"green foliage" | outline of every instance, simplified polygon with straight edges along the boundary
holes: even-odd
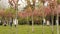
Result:
[[[1,5],[0,8],[1,10]]]
[[[7,8],[5,11],[6,15],[8,15],[10,13],[13,17],[15,17],[16,13],[15,9],[14,9],[10,7],[11,8]],[[14,16],[13,16],[13,15],[14,15]]]
[[[27,23],[26,19],[22,18],[19,18],[18,21],[19,26],[20,25],[27,24]]]
[[[15,9],[14,9],[10,7],[11,8],[7,8],[6,10],[6,13],[11,12],[13,14],[17,13],[16,12]]]
[[[32,18],[32,17],[20,18],[22,17],[18,18],[19,21],[19,25],[28,24],[28,22],[31,26]],[[42,24],[42,18],[38,17],[34,17],[34,25],[38,25]],[[37,19],[38,19],[38,20],[37,21]]]
[[[60,4],[60,0],[57,0],[57,3]]]
[[[1,5],[0,8],[1,10]]]

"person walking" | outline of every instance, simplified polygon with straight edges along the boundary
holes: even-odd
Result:
[[[11,17],[9,21],[11,28],[12,26],[12,22],[13,24]]]
[[[18,23],[18,20],[16,19],[13,20],[13,21],[15,28]]]

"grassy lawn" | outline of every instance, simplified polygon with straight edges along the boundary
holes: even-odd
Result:
[[[32,26],[30,25],[19,25],[15,28],[13,25],[12,27],[8,26],[0,26],[0,34],[17,34],[15,33],[20,34],[42,34],[42,25],[34,25],[34,32],[32,32]],[[52,26],[44,26],[44,34],[52,34],[51,30],[52,32],[51,27]],[[56,28],[56,24],[54,27],[54,34],[57,34]],[[59,28],[60,30],[60,25]]]

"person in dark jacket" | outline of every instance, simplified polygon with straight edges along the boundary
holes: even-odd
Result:
[[[9,21],[11,28],[12,26],[12,22],[13,24],[11,17]]]

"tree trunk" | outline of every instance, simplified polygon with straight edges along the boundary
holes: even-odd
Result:
[[[29,24],[28,17],[27,15],[27,19],[28,31],[27,30],[28,34],[30,34],[29,29]]]
[[[54,33],[53,30],[54,32],[53,27],[53,15],[52,17],[52,34],[54,34]]]
[[[33,16],[33,12],[34,8],[32,11],[32,32],[34,32],[34,27],[33,24],[34,26]]]
[[[59,34],[59,14],[57,12],[57,17],[56,21],[57,27],[57,34]]]

